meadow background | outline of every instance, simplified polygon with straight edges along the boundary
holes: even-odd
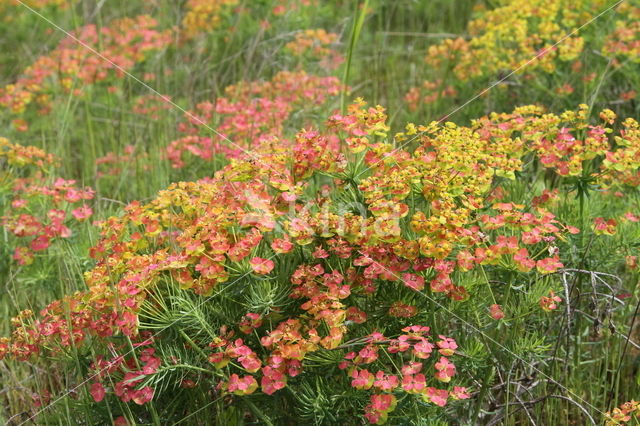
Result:
[[[636,319],[640,303],[638,286],[640,147],[640,2],[633,0],[432,1],[249,0],[0,0],[0,337],[0,421],[10,424],[514,424],[634,424],[638,412],[640,336]]]

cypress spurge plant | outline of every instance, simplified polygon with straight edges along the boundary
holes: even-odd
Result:
[[[551,211],[556,191],[509,202],[515,173],[525,174],[534,161],[555,170],[560,179],[582,173],[584,161],[597,161],[600,185],[622,186],[638,172],[636,163],[623,162],[640,143],[635,121],[627,120],[618,135],[605,126],[616,118],[604,111],[605,124],[589,125],[580,110],[556,117],[531,106],[479,119],[468,128],[452,124],[408,125],[405,132],[393,136],[397,143],[414,137],[418,147],[409,152],[390,143],[384,109],[357,101],[345,115],[334,114],[322,128],[301,130],[293,142],[264,141],[269,149],[257,147],[260,157],[236,155],[210,179],[173,184],[148,203],[131,202],[122,214],[102,221],[99,241],[89,251],[96,265],[85,273],[86,289],[51,304],[38,315],[25,310],[15,319],[13,335],[0,341],[1,356],[24,360],[74,353],[87,378],[77,386],[87,389],[95,404],[108,404],[108,416],[131,422],[136,418],[178,420],[206,407],[221,419],[245,413],[264,423],[279,423],[296,413],[318,422],[351,422],[355,413],[376,425],[412,414],[445,421],[465,409],[464,399],[475,398],[471,410],[479,414],[489,401],[512,398],[501,359],[511,372],[551,377],[538,366],[552,351],[555,316],[561,316],[567,293],[562,286],[564,268],[570,268],[573,234],[614,232],[597,220],[592,230],[561,223]],[[563,396],[584,405],[582,395],[554,380]],[[576,130],[587,129],[582,140],[571,135]],[[619,139],[615,147],[610,142],[610,134]],[[499,396],[488,392],[498,385]],[[551,334],[539,333],[546,326]]]

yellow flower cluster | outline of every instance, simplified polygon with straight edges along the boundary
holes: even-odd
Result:
[[[615,142],[618,149],[612,152],[607,152],[601,167],[602,173],[600,177],[602,183],[607,185],[616,184],[624,184],[634,186],[640,185],[640,173],[637,172],[640,167],[640,125],[636,120],[629,118],[622,123],[624,130],[620,132],[620,136],[615,136]]]
[[[557,61],[568,62],[576,60],[583,50],[584,40],[581,36],[574,36],[564,39],[562,43],[555,45],[576,27],[598,13],[607,3],[601,0],[583,0],[579,1],[557,0],[535,0],[525,3],[515,0],[506,0],[500,7],[483,13],[481,17],[470,22],[468,28],[470,39],[459,38],[446,40],[439,44],[430,47],[426,60],[427,64],[435,68],[452,67],[455,75],[461,82],[484,76],[497,76],[500,72],[514,70],[526,66],[527,71],[539,69],[550,73],[556,69]]]
[[[34,165],[39,168],[42,168],[47,165],[54,165],[58,160],[51,154],[47,153],[41,149],[34,146],[25,146],[11,143],[8,139],[0,137],[0,165],[2,165],[2,161],[6,161],[10,166],[23,167],[29,165]]]
[[[230,6],[234,6],[238,4],[238,0],[188,0],[186,7],[187,10],[182,22],[183,29],[185,38],[190,39],[201,33],[212,31],[219,25],[222,15]]]

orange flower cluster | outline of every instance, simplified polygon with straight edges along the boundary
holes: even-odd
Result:
[[[15,82],[0,89],[0,106],[7,108],[15,114],[22,114],[31,106],[38,106],[40,114],[47,114],[51,108],[51,97],[60,91],[66,92],[73,91],[75,95],[81,95],[83,91],[82,86],[76,86],[77,81],[88,84],[105,81],[113,77],[123,77],[123,70],[129,70],[136,64],[144,60],[150,52],[163,48],[171,43],[171,31],[157,31],[157,21],[148,16],[143,15],[135,18],[124,18],[113,22],[111,26],[98,29],[95,25],[87,25],[74,32],[73,36],[83,43],[100,52],[104,59],[96,55],[71,37],[66,38],[50,53],[41,57],[24,71],[22,76]]]
[[[285,14],[291,11],[296,11],[304,7],[317,6],[318,4],[318,0],[277,0],[276,5],[272,9],[272,13],[276,16],[280,16]]]
[[[453,86],[449,85],[445,86],[441,80],[437,80],[435,81],[424,81],[421,87],[412,87],[405,96],[405,100],[409,109],[412,111],[418,110],[419,104],[423,103],[428,104],[436,102],[440,99],[455,96],[457,95],[457,90]]]
[[[608,426],[624,425],[625,424],[633,419],[637,422],[640,418],[640,403],[633,400],[626,402],[619,407],[614,408],[612,412],[607,412],[605,416],[605,424]]]
[[[295,38],[296,39],[286,44],[285,48],[289,50],[295,57],[305,57],[320,60],[329,69],[334,69],[340,65],[344,60],[343,56],[336,50],[332,47],[339,41],[339,35],[335,33],[328,33],[323,29],[307,29],[296,34]]]
[[[0,161],[6,162],[7,166],[21,168],[28,166],[34,166],[39,169],[57,164],[58,160],[55,156],[46,152],[39,148],[32,146],[25,146],[17,144],[12,144],[8,139],[0,137]],[[0,177],[4,179],[8,177],[16,177],[7,173],[7,176],[0,175]]]
[[[627,61],[637,62],[640,58],[640,7],[627,3],[622,3],[617,11],[626,18],[616,21],[615,30],[606,37],[602,52],[608,57],[615,58],[615,65],[620,66],[623,61]]]

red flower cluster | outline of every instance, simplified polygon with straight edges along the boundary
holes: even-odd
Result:
[[[9,143],[6,139],[0,138],[0,161],[6,161],[8,168],[8,182],[13,192],[10,204],[0,218],[0,224],[15,237],[29,239],[27,246],[19,245],[15,248],[13,257],[21,265],[31,264],[34,259],[34,252],[39,252],[47,249],[54,238],[69,238],[72,233],[68,226],[69,220],[84,221],[92,215],[93,211],[85,202],[93,198],[95,192],[90,188],[80,188],[75,186],[75,181],[58,178],[50,185],[39,184],[45,180],[42,172],[56,163],[54,157],[35,147],[25,147]],[[36,166],[35,171],[28,170],[29,166]],[[83,203],[79,206],[73,206],[79,203]]]
[[[549,296],[543,296],[540,300],[540,305],[543,310],[549,312],[557,309],[557,304],[562,302],[562,299],[558,296],[556,296],[554,291],[551,290],[549,293]]]
[[[254,150],[261,144],[268,144],[282,137],[285,123],[293,111],[299,111],[313,105],[322,105],[329,98],[338,94],[340,90],[339,80],[334,77],[319,77],[300,72],[280,72],[269,82],[244,82],[226,88],[226,97],[219,97],[215,103],[205,102],[199,104],[185,116],[185,121],[178,124],[178,130],[187,135],[170,143],[166,150],[173,167],[184,167],[183,155],[186,152],[209,161],[215,154],[222,154],[229,158],[237,158],[243,153],[242,148],[250,148]],[[223,138],[214,138],[206,127],[210,127],[223,134]],[[286,141],[279,140],[279,144],[286,144]]]
[[[68,37],[61,41],[57,48],[47,55],[41,57],[24,71],[22,76],[14,83],[0,89],[0,105],[19,115],[32,105],[38,105],[40,114],[47,114],[51,107],[51,97],[60,91],[67,92],[73,90],[75,95],[82,95],[82,89],[74,86],[74,81],[78,80],[85,84],[90,84],[105,81],[113,77],[123,77],[122,69],[129,70],[136,64],[144,60],[149,52],[164,48],[172,42],[170,31],[157,31],[157,21],[148,16],[143,15],[135,18],[125,18],[113,22],[110,27],[98,28],[94,25],[88,25],[79,29],[73,33],[73,37]],[[106,60],[92,53],[85,45],[97,50]],[[79,44],[75,39],[79,39],[83,45]]]
[[[614,31],[605,37],[605,42],[602,51],[605,55],[614,59],[614,65],[621,66],[623,60],[637,61],[640,56],[640,7],[633,4],[629,4],[623,3],[618,10],[619,16],[626,18],[617,20]]]
[[[140,386],[147,376],[153,375],[161,365],[161,359],[155,356],[155,349],[151,347],[146,347],[137,354],[133,354],[128,357],[120,355],[106,361],[101,355],[90,365],[94,381],[90,386],[90,394],[96,402],[100,402],[108,393],[103,383],[114,382],[113,393],[123,402],[132,401],[138,405],[142,405],[152,400],[155,390],[149,386]],[[134,350],[151,345],[154,341],[150,338],[133,345]]]
[[[458,345],[453,339],[440,335],[434,345],[429,339],[429,327],[419,326],[410,326],[402,329],[403,333],[398,338],[390,339],[377,332],[370,334],[365,340],[366,345],[357,352],[350,352],[345,355],[346,360],[340,364],[340,368],[346,369],[352,379],[351,386],[360,390],[372,390],[371,403],[365,409],[365,416],[371,423],[380,424],[385,422],[388,414],[395,408],[395,397],[391,393],[398,389],[407,393],[421,396],[425,401],[440,406],[446,405],[448,400],[464,399],[469,397],[464,387],[454,387],[453,391],[428,386],[429,379],[424,373],[424,360],[429,359],[435,350],[441,355],[433,365],[435,372],[433,376],[439,382],[448,383],[456,373],[456,366],[447,358],[454,355]],[[391,359],[391,364],[386,366],[400,368],[397,372],[400,376],[379,369],[375,374],[362,366],[377,363],[385,364]],[[387,357],[380,359],[379,352],[387,351]],[[398,360],[392,360],[390,354],[395,354]]]
[[[605,415],[605,422],[606,426],[610,426],[623,425],[635,418],[635,422],[637,422],[640,415],[640,403],[634,400],[632,400],[622,404],[621,406],[613,409],[612,412],[607,412]]]
[[[440,79],[435,81],[424,81],[421,87],[412,87],[405,96],[405,101],[410,111],[414,111],[417,110],[420,104],[431,104],[436,102],[440,99],[457,96],[457,91],[452,85],[445,85]]]

